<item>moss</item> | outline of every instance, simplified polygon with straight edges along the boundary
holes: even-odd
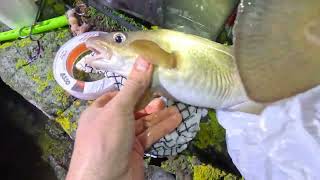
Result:
[[[51,81],[55,81],[54,77],[53,70],[49,70],[47,74],[46,80],[50,82]]]
[[[193,179],[196,180],[233,180],[239,179],[237,176],[227,173],[219,169],[213,167],[209,165],[196,165],[198,166],[194,166],[194,174]]]
[[[59,31],[56,36],[57,39],[64,39],[68,33],[68,29],[60,31]]]
[[[192,156],[179,155],[179,156],[168,158],[170,159],[161,163],[161,168],[162,168],[167,171],[175,174],[178,170],[181,170],[187,173],[192,173],[193,166],[199,162],[197,158],[198,157]]]
[[[74,103],[75,108],[76,107],[80,107],[81,105],[81,101],[80,100],[76,100]]]
[[[25,38],[25,39],[18,40],[16,44],[17,46],[21,48],[24,47],[25,47],[31,44],[32,42],[29,38]]]
[[[216,115],[214,111],[210,111],[209,114],[209,122],[207,123],[201,123],[200,126],[200,130],[196,137],[194,141],[194,145],[199,148],[202,149],[208,148],[208,147],[212,146],[219,152],[225,153],[226,149],[225,140],[225,130],[221,127],[216,118]]]
[[[58,116],[62,116],[62,115],[64,111],[62,109],[58,109],[56,113]]]
[[[61,103],[64,107],[65,106],[67,105],[69,101],[68,102],[69,95],[67,95],[65,91],[59,86],[57,85],[53,88],[52,93],[55,97],[56,97],[57,101]]]
[[[0,45],[0,49],[4,49],[13,45],[13,43],[11,42],[8,42],[4,43]]]
[[[56,122],[59,123],[64,130],[68,135],[71,135],[73,131],[74,132],[75,132],[77,127],[77,122],[72,122],[71,119],[73,118],[73,114],[71,113],[66,114],[68,115],[61,115],[56,118]]]
[[[239,177],[233,174],[224,171],[218,168],[207,165],[202,164],[198,158],[199,157],[193,156],[180,155],[175,157],[171,157],[167,160],[161,163],[161,168],[162,168],[166,171],[170,172],[174,174],[180,173],[193,175],[194,179],[195,180],[218,180],[222,179],[227,180],[232,180],[239,179]]]
[[[111,31],[127,31],[129,30],[125,27],[121,26],[118,22],[107,16],[99,12],[95,9],[91,7],[89,7],[86,13],[86,14],[89,18],[90,16],[89,21],[94,21],[89,24],[95,24],[98,28],[102,28],[102,30]],[[136,19],[129,17],[126,15],[122,13],[115,10],[111,10],[114,15],[120,17],[128,22],[133,25],[139,28],[146,30],[147,28],[142,24],[137,21],[136,20]]]
[[[38,87],[37,89],[37,93],[41,94],[45,89],[49,87],[49,83],[53,81],[54,81],[53,71],[51,69],[47,74],[46,78],[47,79],[43,80],[39,77],[34,77],[33,80],[37,83]]]
[[[46,81],[40,80],[42,79],[38,76],[34,76],[32,79],[37,85],[38,86],[37,89],[37,93],[40,94],[46,89],[49,85],[48,81]]]
[[[29,65],[27,66],[23,66],[23,70],[25,71],[26,75],[32,78],[35,76],[36,76],[36,74],[38,70],[37,66],[33,65]]]
[[[20,59],[22,60],[18,60],[18,61],[16,64],[16,69],[20,68],[22,66],[23,69],[27,75],[28,76],[36,83],[37,87],[37,89],[36,90],[38,94],[40,94],[48,87],[50,82],[55,80],[54,79],[54,78],[52,70],[50,70],[47,74],[46,78],[45,79],[40,77],[38,74],[38,69],[36,65],[28,64],[30,65],[25,66],[27,62],[25,61],[27,60]]]
[[[46,0],[45,5],[42,9],[42,12],[40,18],[39,16],[39,21],[41,21],[56,17],[61,15],[65,13],[65,9],[64,7],[65,5],[64,1],[60,0]]]
[[[51,155],[58,159],[62,159],[65,153],[64,150],[68,148],[65,147],[67,145],[61,141],[56,140],[50,137],[46,132],[42,132],[38,138],[38,144],[40,147],[42,151],[42,157],[44,160],[48,160],[48,157]]]
[[[158,30],[160,28],[157,26],[151,26],[151,29],[154,30]]]
[[[58,14],[64,14],[65,10],[64,4],[54,4],[53,7],[54,11]]]
[[[15,67],[17,71],[17,69],[19,69],[28,64],[27,60],[23,59],[18,59]]]

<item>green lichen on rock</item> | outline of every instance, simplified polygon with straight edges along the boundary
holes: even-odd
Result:
[[[55,56],[61,45],[68,41],[71,37],[68,29],[59,29],[55,31],[42,34],[43,37],[40,40],[40,45],[44,50],[38,55],[38,46],[37,42],[27,39],[17,40],[12,42],[12,46],[10,46],[5,49],[0,49],[0,75],[2,80],[26,99],[43,111],[48,117],[53,118],[57,117],[56,113],[60,108],[64,111],[71,105],[74,99],[59,86],[54,79],[52,66]],[[31,64],[27,61],[32,60]]]
[[[211,165],[206,165],[201,162],[197,156],[189,155],[180,155],[173,157],[169,157],[169,159],[161,163],[161,168],[176,175],[177,179],[184,179],[189,176],[189,177],[193,177],[194,180],[218,180],[222,179],[227,180],[233,180],[240,179],[239,177],[233,174],[216,167],[214,167]]]
[[[46,79],[48,81],[55,81],[54,77],[53,70],[49,70],[47,74]]]
[[[83,112],[88,106],[90,102],[82,100],[76,100],[71,104],[72,105],[65,110],[66,111],[59,110],[57,113],[58,115],[56,119],[55,119],[57,123],[61,124],[60,125],[69,136],[73,139],[75,138],[75,135],[78,123],[78,120],[80,116],[81,112]]]
[[[23,69],[27,76],[31,77],[32,78],[36,76],[37,76],[38,69],[36,65],[31,64],[27,66],[22,67],[24,68]]]
[[[197,135],[193,142],[195,146],[201,149],[204,149],[210,147],[214,147],[216,151],[224,153],[226,153],[225,135],[225,131],[222,126],[218,123],[218,121],[216,117],[216,113],[213,111],[209,111],[209,122],[204,123],[200,123],[200,130]]]
[[[222,169],[215,168],[210,165],[197,165],[193,167],[194,172],[193,177],[194,180],[236,180],[240,179],[240,178],[232,174],[221,170]]]
[[[56,122],[60,124],[60,125],[69,136],[71,136],[72,133],[76,131],[77,126],[77,122],[72,122],[73,114],[74,113],[69,112],[69,113],[65,115],[63,114],[59,116],[56,118]]]
[[[56,36],[57,39],[64,39],[67,35],[69,33],[68,29],[64,29],[64,30],[59,31]]]
[[[13,43],[11,42],[6,42],[0,45],[0,49],[4,49],[13,45]]]
[[[71,96],[67,94],[63,88],[59,86],[55,86],[52,91],[52,95],[56,97],[56,100],[61,103],[61,104],[65,106],[66,105],[69,103],[69,96]]]
[[[15,66],[17,70],[28,64],[27,60],[19,58],[17,61]]]
[[[22,48],[30,45],[32,42],[29,38],[24,38],[26,39],[22,39],[15,42],[18,42],[15,44],[19,47],[17,48]]]
[[[36,90],[37,93],[40,94],[49,86],[49,82],[47,81],[42,80],[39,76],[37,76],[31,79],[36,83],[37,83],[38,86]]]
[[[36,91],[39,95],[40,94],[47,88],[48,88],[50,82],[54,81],[53,73],[50,69],[47,73],[46,77],[41,77],[39,71],[38,66],[37,68],[36,64],[28,64],[26,60],[22,59],[19,59],[16,64],[16,69],[20,69],[22,66],[22,68],[26,74],[28,76],[36,83],[37,87]]]
[[[200,161],[194,156],[178,155],[180,156],[171,157],[170,156],[168,160],[161,163],[161,167],[165,170],[172,173],[176,173],[178,171],[182,171],[185,173],[192,173],[192,171],[194,164],[198,164]]]
[[[44,160],[48,160],[48,157],[51,155],[55,157],[57,159],[62,159],[65,154],[65,150],[69,147],[64,147],[68,145],[67,143],[62,143],[64,142],[55,139],[49,136],[47,132],[43,131],[38,138],[38,144],[42,151],[42,157]]]
[[[189,179],[192,177],[193,171],[193,166],[200,164],[201,164],[200,160],[195,156],[189,155],[191,156],[180,154],[182,155],[180,155],[173,157],[169,157],[168,160],[165,161],[161,163],[161,168],[162,168],[166,171],[172,173],[176,175],[176,179]]]

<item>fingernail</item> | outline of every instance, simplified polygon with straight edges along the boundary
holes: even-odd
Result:
[[[138,58],[136,61],[135,65],[135,69],[141,72],[146,72],[148,69],[150,65],[150,63],[141,58]]]

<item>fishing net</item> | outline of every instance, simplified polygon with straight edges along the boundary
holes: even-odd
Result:
[[[182,117],[182,121],[180,125],[172,132],[168,134],[162,138],[154,144],[145,155],[158,158],[176,155],[181,152],[187,148],[192,139],[194,139],[198,131],[200,130],[199,125],[201,119],[207,119],[207,110],[202,108],[197,107],[174,101],[163,97],[166,101],[166,107],[172,106],[176,106],[180,113]],[[101,73],[111,81],[114,85],[119,90],[123,87],[126,80],[126,77],[120,75],[112,72],[108,71],[97,70],[93,68],[86,64],[84,69],[86,73]]]
[[[187,148],[189,143],[196,135],[199,130],[200,130],[199,125],[201,119],[206,118],[207,114],[207,110],[205,109],[193,106],[167,99],[166,103],[167,107],[172,106],[176,106],[180,113],[182,117],[182,122],[174,131],[160,139],[160,140],[151,146],[150,150],[145,154],[153,157],[164,157],[169,156],[176,155],[181,152]],[[124,77],[115,73],[106,71],[104,73],[107,78],[112,81],[119,91],[123,87],[127,77]]]

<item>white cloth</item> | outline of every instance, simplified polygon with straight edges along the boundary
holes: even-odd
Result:
[[[226,130],[227,143],[228,151],[238,169],[246,180],[313,180],[320,179],[320,86],[319,86],[295,97],[275,103],[266,108],[260,116],[238,112],[233,112],[217,111],[217,117],[219,122]]]

